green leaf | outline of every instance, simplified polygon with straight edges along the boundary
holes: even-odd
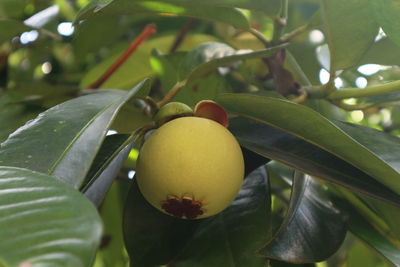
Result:
[[[41,81],[35,82],[29,81],[31,82],[21,82],[16,85],[11,91],[15,96],[19,98],[17,103],[24,103],[49,108],[68,100],[79,94],[80,88],[74,86],[59,84],[56,85],[47,83]]]
[[[400,266],[400,248],[395,246],[388,238],[384,236],[379,232],[364,218],[355,211],[350,209],[349,214],[350,214],[349,223],[349,230],[358,237],[365,242],[371,247],[396,266]]]
[[[149,266],[158,266],[168,263],[177,256],[179,252],[186,243],[194,231],[199,221],[192,221],[175,218],[162,213],[149,204],[144,198],[140,192],[135,181],[131,187],[126,200],[124,212],[124,235],[125,245],[130,258],[131,265],[140,267]]]
[[[43,109],[36,107],[32,107],[22,104],[12,103],[12,99],[7,95],[0,95],[0,106],[1,110],[0,115],[0,142],[2,142],[13,132],[29,120],[35,118],[39,113],[43,111]]]
[[[245,180],[241,190],[232,204],[220,214],[201,221],[194,234],[191,240],[180,254],[175,263],[177,267],[196,266],[252,266],[256,267],[267,266],[267,259],[261,256],[258,251],[270,238],[271,215],[270,211],[271,203],[269,187],[269,181],[265,167],[261,167],[250,174]]]
[[[167,35],[148,40],[145,42],[136,50],[134,54],[127,59],[124,63],[102,86],[102,88],[108,88],[129,89],[141,80],[153,75],[154,73],[151,67],[149,58],[153,49],[161,49],[161,52],[167,53],[168,49],[174,41],[175,36],[171,35]],[[116,49],[117,52],[112,54],[111,56],[105,59],[97,65],[90,69],[81,80],[81,87],[86,88],[101,76],[116,60],[129,45],[129,43],[120,43]],[[180,46],[181,49],[187,49],[193,45],[209,40],[210,37],[204,35],[196,34],[194,35],[188,35]],[[134,76],[132,71],[132,70],[134,70]]]
[[[202,79],[198,79],[186,84],[175,96],[174,100],[185,103],[190,106],[194,106],[200,101],[205,99],[214,100],[219,94],[224,93],[229,93],[233,91],[227,79],[218,73],[215,72],[206,77]]]
[[[46,175],[24,169],[9,167],[0,167],[0,191],[2,195],[0,199],[0,208],[2,215],[0,222],[0,261],[2,266],[78,266],[85,267],[91,264],[101,237],[102,227],[100,218],[95,208],[86,198],[66,184]]]
[[[243,29],[249,29],[249,23],[243,13],[235,8],[229,7],[203,4],[203,1],[182,1],[178,0],[172,1],[160,0],[156,1],[138,0],[131,1],[123,0],[115,0],[104,6],[97,3],[93,2],[78,13],[77,20],[85,19],[91,16],[98,14],[146,14],[151,15],[184,16],[192,17],[226,23],[233,26]]]
[[[230,125],[229,129],[235,136],[242,146],[263,156],[280,162],[314,176],[351,188],[351,189],[388,202],[396,205],[400,205],[400,196],[387,187],[381,184],[371,177],[343,160],[324,150],[316,146],[311,144],[300,138],[274,128],[266,124],[244,118],[235,118],[230,120]]]
[[[131,149],[131,142],[130,135],[125,135],[117,134],[106,137],[100,149],[86,178],[87,182],[84,186],[82,190],[87,198],[91,200],[96,206],[100,206],[109,189],[120,170]]]
[[[225,108],[229,111],[245,117],[257,120],[301,138],[321,148],[346,161],[374,178],[381,183],[391,188],[394,192],[399,193],[400,189],[398,166],[396,159],[398,159],[397,151],[392,148],[400,146],[398,139],[376,131],[369,132],[359,143],[356,138],[364,134],[364,128],[345,126],[341,122],[338,126],[310,108],[280,99],[244,94],[226,94],[218,97],[217,101]],[[373,146],[373,142],[380,138],[385,138],[380,142],[385,146],[377,147],[373,151],[365,147],[366,141],[371,138],[369,143]]]
[[[172,3],[180,5],[184,5],[186,4],[204,6],[219,7],[223,7],[240,8],[252,10],[260,12],[260,11],[268,15],[276,15],[279,13],[281,6],[281,2],[277,0],[217,0],[205,0],[201,1],[197,0],[174,0],[170,1],[162,0],[157,2],[168,3]],[[152,2],[150,1],[145,1],[135,0],[138,2]],[[114,0],[114,2],[118,1],[121,2],[127,0]]]
[[[390,38],[398,45],[400,46],[400,35],[399,30],[400,24],[399,20],[400,12],[400,5],[399,1],[395,0],[369,0],[370,5],[375,19],[383,29],[383,30],[387,35]]]
[[[328,195],[327,191],[322,190],[320,186],[314,182],[311,177],[298,173],[294,177],[289,207],[286,216],[279,229],[270,242],[261,250],[262,254],[270,258],[293,263],[304,263],[321,261],[326,259],[338,250],[344,239],[347,231],[344,216],[332,203]]]
[[[390,38],[384,38],[374,43],[361,60],[360,64],[368,64],[393,65],[399,65],[400,59],[400,49]]]
[[[373,13],[366,0],[338,0],[334,1],[328,0],[321,0],[321,5],[323,25],[323,29],[325,33],[330,52],[330,71],[333,72],[351,67],[357,64],[357,63],[372,44],[378,32],[379,27],[373,18]]]
[[[240,50],[234,50],[230,47],[224,44],[220,43],[204,43],[197,48],[188,53],[186,62],[183,66],[191,71],[188,80],[199,79],[211,72],[216,70],[219,67],[223,67],[232,65],[236,62],[243,60],[256,58],[260,59],[264,57],[268,57],[273,55],[284,48],[285,45],[278,46],[256,51]]]
[[[36,118],[14,132],[0,147],[0,165],[20,167],[45,173],[56,177],[77,188],[81,185],[103,140],[110,125],[121,107],[139,91],[149,87],[149,81],[144,81],[128,93],[123,91],[109,91],[97,92],[68,101],[52,108],[41,114]]]

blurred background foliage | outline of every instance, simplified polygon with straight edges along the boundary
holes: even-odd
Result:
[[[264,48],[263,44],[253,35],[225,22],[181,16],[160,16],[156,13],[142,12],[124,14],[111,10],[83,20],[85,7],[89,4],[89,0],[0,0],[0,141],[4,141],[9,134],[44,110],[84,93],[87,89],[129,45],[148,23],[157,24],[157,33],[139,47],[137,51],[102,85],[102,89],[130,89],[147,76],[152,78],[151,96],[159,100],[192,68],[190,64],[201,63],[210,59],[244,52],[249,49],[258,50]],[[302,27],[306,28],[291,38],[284,64],[285,68],[293,72],[294,78],[302,85],[320,86],[330,82],[329,68],[337,66],[338,74],[333,81],[336,88],[364,88],[400,79],[400,51],[398,39],[388,38],[382,28],[376,27],[376,31],[368,32],[373,38],[372,43],[359,55],[350,55],[354,59],[337,59],[335,66],[330,63],[327,37],[321,24],[321,2],[317,0],[289,1],[288,18],[285,33],[290,33]],[[219,93],[234,92],[273,93],[274,85],[268,76],[269,72],[268,66],[258,59],[250,59],[221,68],[204,78],[191,80],[175,98],[192,106],[201,99],[215,99]],[[96,267],[129,266],[129,258],[124,245],[122,227],[124,203],[127,195],[128,177],[132,178],[138,152],[134,149],[130,154],[123,168],[100,209],[104,224],[105,230],[95,263]],[[400,92],[392,92],[387,94],[356,98],[346,98],[342,102],[346,105],[372,104],[367,108],[345,111],[345,106],[323,100],[310,98],[304,104],[314,108],[327,117],[371,127],[400,137]],[[338,251],[327,260],[314,264],[298,264],[305,266],[329,267],[334,266],[392,266],[382,256],[355,236],[349,233]],[[272,184],[273,228],[277,230],[288,208],[291,189],[290,182],[282,176],[287,169],[277,165],[275,173],[269,173]],[[150,120],[142,111],[143,102],[136,101],[122,109],[112,128],[120,133],[129,133]],[[256,29],[268,39],[274,38],[274,20],[260,12],[243,9],[241,13],[247,18],[252,28]],[[198,57],[207,49],[219,53],[206,59]],[[295,265],[272,260],[271,266],[290,266]],[[99,1],[91,3],[105,5],[114,1]],[[290,92],[284,96],[293,99],[297,95]],[[208,43],[210,47],[198,46],[207,42],[219,42],[219,44]],[[344,26],[335,20],[332,28]],[[336,1],[326,1],[333,5]],[[218,47],[222,42],[226,47]],[[299,66],[302,72],[296,71]],[[290,59],[295,59],[296,65]]]

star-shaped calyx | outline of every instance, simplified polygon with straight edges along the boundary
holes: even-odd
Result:
[[[200,215],[204,214],[204,210],[202,209],[202,205],[203,205],[200,201],[196,201],[193,197],[189,196],[183,196],[180,198],[174,195],[168,195],[166,200],[163,201],[161,206],[163,210],[172,215],[179,218],[195,219]]]

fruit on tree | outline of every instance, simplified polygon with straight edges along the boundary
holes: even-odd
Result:
[[[166,123],[156,130],[152,134],[144,143],[140,151],[136,175],[139,188],[147,201],[162,212],[181,218],[194,219],[209,217],[222,211],[233,201],[241,186],[244,174],[244,163],[241,149],[235,138],[224,126],[210,119],[190,116],[178,118]]]

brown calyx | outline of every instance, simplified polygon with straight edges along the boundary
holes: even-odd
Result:
[[[195,198],[188,196],[184,196],[180,198],[174,195],[169,195],[166,200],[163,201],[161,207],[168,213],[176,217],[183,218],[191,219],[195,219],[205,213],[202,209],[202,203],[193,199]]]

